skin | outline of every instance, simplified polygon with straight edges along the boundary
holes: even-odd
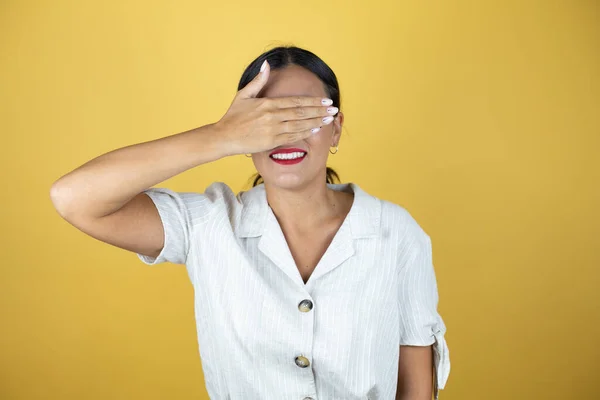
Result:
[[[269,204],[282,225],[294,230],[305,232],[313,232],[325,221],[333,221],[343,219],[351,207],[352,195],[328,189],[325,182],[326,166],[330,147],[339,143],[344,118],[343,113],[338,112],[333,122],[322,126],[320,131],[308,138],[278,148],[298,147],[308,152],[302,163],[291,165],[280,165],[269,159],[270,150],[251,154],[254,165],[263,178]],[[268,82],[263,88],[258,97],[318,96],[328,97],[323,84],[316,75],[299,66],[292,65],[282,69],[271,71]]]
[[[252,157],[255,167],[264,180],[269,204],[280,223],[293,253],[295,248],[312,248],[308,245],[316,235],[323,235],[321,242],[328,244],[351,207],[353,196],[342,192],[331,190],[327,187],[325,179],[326,165],[329,154],[329,148],[339,143],[344,117],[339,111],[333,122],[323,126],[319,132],[308,138],[277,148],[297,147],[308,151],[307,156],[301,163],[290,165],[279,165],[268,158],[272,150],[254,153]],[[400,350],[402,355],[399,359],[398,388],[396,399],[407,400],[429,400],[432,396],[432,346],[421,347],[401,346]],[[312,72],[299,66],[293,65],[282,69],[271,71],[268,82],[257,97],[316,96],[328,97],[322,82]],[[326,249],[327,245],[321,245],[317,255],[312,260],[313,265]],[[323,232],[325,226],[325,234],[316,232]]]
[[[433,363],[431,346],[400,346],[399,366],[397,391],[396,400],[431,400],[432,396]]]

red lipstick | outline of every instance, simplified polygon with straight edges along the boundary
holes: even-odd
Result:
[[[305,157],[307,153],[305,150],[298,148],[283,148],[281,149],[277,149],[270,153],[269,157],[275,162],[281,165],[288,165],[297,164],[301,162]],[[283,155],[279,158],[275,155]]]

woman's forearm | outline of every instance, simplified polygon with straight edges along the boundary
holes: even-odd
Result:
[[[432,346],[400,346],[400,351],[396,400],[430,400],[432,396],[433,364],[433,359]]]
[[[155,140],[132,145],[111,151],[89,161],[57,180],[52,186],[51,196],[56,208],[61,215],[82,215],[94,217],[106,216],[119,209],[135,196],[144,190],[196,166],[217,160],[228,154],[222,137],[214,124],[205,126]]]

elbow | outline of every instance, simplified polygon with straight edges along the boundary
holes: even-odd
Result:
[[[72,190],[68,187],[64,185],[60,179],[53,183],[50,189],[50,198],[54,207],[59,214],[62,218],[66,219],[69,214],[70,204],[71,203],[70,198],[72,198]]]

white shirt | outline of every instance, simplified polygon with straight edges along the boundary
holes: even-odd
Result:
[[[297,268],[279,224],[267,202],[264,184],[236,194],[225,183],[215,182],[202,193],[180,193],[160,188],[152,188],[145,191],[157,207],[165,230],[165,246],[156,259],[138,254],[141,260],[150,265],[166,262],[185,264],[195,292],[195,312],[199,349],[208,394],[212,400],[265,399],[288,400],[390,400],[395,399],[400,345],[433,346],[437,388],[444,388],[450,369],[448,349],[444,337],[446,328],[437,311],[438,294],[432,259],[430,238],[404,208],[369,195],[354,183],[328,184],[329,188],[354,193],[354,201],[350,210],[330,245],[305,284]]]

